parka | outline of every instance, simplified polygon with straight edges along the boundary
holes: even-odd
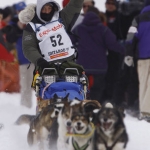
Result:
[[[20,11],[19,18],[22,23],[26,23],[27,25],[24,31],[23,32],[23,41],[22,39],[23,52],[25,56],[30,62],[35,64],[36,65],[37,60],[42,57],[41,53],[40,53],[38,44],[39,42],[36,37],[36,34],[29,23],[30,22],[43,24],[47,23],[45,21],[41,19],[40,14],[42,8],[46,3],[51,2],[55,3],[57,5],[58,9],[58,11],[53,15],[58,16],[58,19],[61,19],[62,22],[65,27],[66,31],[68,31],[70,27],[71,30],[72,23],[74,20],[79,14],[81,10],[83,2],[83,0],[71,0],[65,8],[63,8],[60,12],[60,7],[58,3],[56,1],[52,0],[37,0],[37,6],[33,5],[31,5],[27,6],[27,8],[21,12]],[[36,9],[36,13],[35,11]]]

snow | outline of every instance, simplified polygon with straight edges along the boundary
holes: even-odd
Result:
[[[14,123],[18,117],[22,114],[35,114],[36,100],[35,94],[33,91],[33,108],[29,109],[20,105],[20,95],[19,93],[15,93],[11,94],[1,92],[3,93],[0,93],[0,150],[28,150],[29,148],[27,142],[27,134],[29,127],[28,125],[24,125],[18,126],[14,124]],[[145,121],[140,121],[128,115],[126,115],[125,119],[125,123],[126,127],[129,137],[129,142],[127,146],[126,150],[148,150],[150,149],[149,145],[150,135],[150,124]],[[7,7],[5,6],[10,6],[16,2],[20,2],[22,0],[7,0],[3,1],[1,0],[0,3],[0,8]],[[101,11],[105,11],[104,4],[105,0],[95,0],[96,4],[96,8],[97,6]],[[26,0],[26,3],[34,3],[37,1],[35,0]],[[57,0],[57,2],[61,5],[62,0]],[[1,126],[2,124],[3,126],[2,128]]]
[[[33,107],[29,109],[25,107],[20,105],[20,95],[19,93],[15,93],[11,94],[2,92],[1,94],[0,92],[0,122],[3,126],[4,127],[0,129],[0,150],[29,150],[29,148],[27,142],[27,134],[29,127],[28,125],[22,125],[18,126],[14,124],[14,123],[18,117],[22,114],[35,114],[36,99],[34,91],[33,94]],[[140,121],[128,115],[126,115],[125,119],[125,123],[126,127],[129,137],[129,142],[127,146],[126,150],[149,150],[150,130],[150,123],[149,123],[145,121]]]

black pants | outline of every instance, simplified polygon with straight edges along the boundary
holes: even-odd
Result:
[[[88,77],[91,76],[93,77],[93,84],[90,89],[90,93],[89,96],[90,94],[90,99],[95,100],[97,100],[101,103],[103,103],[103,99],[102,98],[105,87],[105,78],[106,74],[104,73],[105,74],[93,75],[87,75]]]
[[[128,106],[132,107],[138,99],[138,93],[139,87],[138,76],[136,67],[136,63],[135,62],[135,67],[129,67],[125,65],[124,65],[123,69],[120,70],[120,72],[118,80],[115,85],[115,87],[113,95],[113,100],[116,105],[122,105],[123,102],[126,102]]]

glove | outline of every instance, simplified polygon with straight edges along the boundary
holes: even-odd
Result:
[[[129,66],[134,66],[134,64],[133,57],[129,56],[127,56],[124,58],[124,62],[127,66],[131,67]]]
[[[38,66],[43,70],[45,68],[49,68],[50,67],[49,62],[48,62],[44,59],[43,58],[39,58],[37,61],[37,66]]]

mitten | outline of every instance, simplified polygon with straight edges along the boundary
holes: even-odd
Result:
[[[125,64],[130,67],[130,66],[134,66],[134,64],[133,57],[129,56],[126,56],[124,59]]]
[[[38,65],[41,69],[48,68],[49,68],[49,62],[48,62],[44,59],[43,58],[39,58],[37,61],[37,67]]]

